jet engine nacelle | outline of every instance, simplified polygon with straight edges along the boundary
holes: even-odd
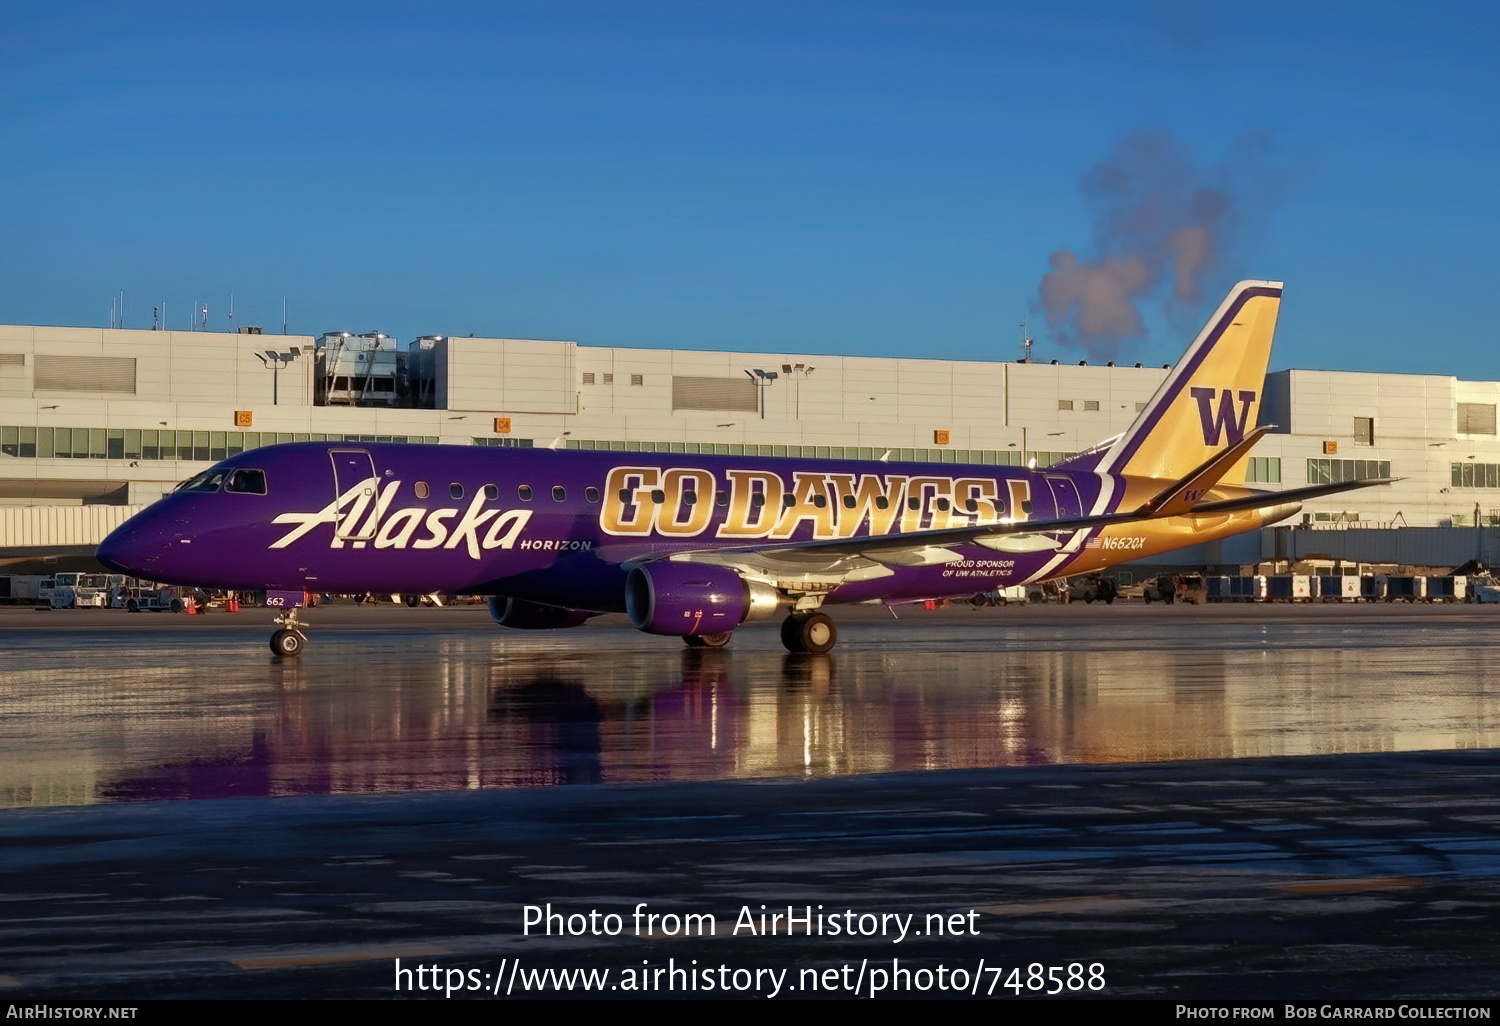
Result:
[[[731,569],[719,566],[662,560],[637,567],[630,572],[626,585],[626,607],[634,626],[647,633],[675,636],[716,634],[731,631],[744,621],[772,616],[786,601],[774,587],[761,581],[747,580]]]
[[[590,611],[550,606],[501,596],[492,596],[489,600],[489,609],[494,621],[507,628],[529,630],[557,629],[581,626],[593,615]]]

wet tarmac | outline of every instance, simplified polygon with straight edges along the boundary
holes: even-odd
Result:
[[[840,610],[841,644],[829,657],[790,656],[781,649],[774,625],[744,627],[726,651],[690,651],[674,639],[643,636],[612,617],[575,631],[519,632],[496,628],[482,610],[325,607],[312,611],[311,647],[302,659],[279,661],[268,652],[266,610],[189,617],[86,610],[0,613],[7,663],[0,703],[0,806],[322,793],[357,794],[494,787],[854,774],[1002,766],[1500,747],[1500,694],[1487,672],[1500,639],[1494,607],[1076,607],[908,612],[895,622],[881,609]]]
[[[1468,607],[1117,607],[842,614],[840,647],[828,658],[788,657],[769,628],[743,630],[730,650],[695,654],[606,621],[557,635],[502,632],[475,610],[316,609],[310,651],[296,663],[270,657],[263,611],[189,618],[103,612],[0,612],[7,662],[0,711],[0,933],[0,994],[18,998],[390,996],[404,979],[415,997],[433,996],[395,969],[437,966],[458,995],[512,993],[543,968],[609,970],[607,996],[629,996],[626,972],[663,969],[654,997],[699,967],[725,967],[711,996],[766,996],[772,975],[739,989],[738,969],[786,970],[778,996],[850,996],[857,968],[865,997],[884,971],[888,996],[1015,996],[1059,965],[1064,995],[1167,998],[1482,997],[1498,992],[1500,710],[1492,695],[1496,610]],[[883,933],[762,935],[739,921],[761,909],[886,923]],[[527,905],[621,917],[618,934],[526,935]],[[642,901],[645,914],[715,916],[715,936],[635,935],[632,914]],[[935,980],[962,968],[967,991]],[[903,915],[915,933],[892,940]]]

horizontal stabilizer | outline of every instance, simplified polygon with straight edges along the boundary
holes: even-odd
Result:
[[[1250,432],[1239,442],[1214,455],[1183,478],[1144,504],[1138,511],[1153,518],[1183,515],[1194,509],[1195,505],[1230,469],[1241,461],[1259,439],[1272,429],[1273,425],[1264,425]]]
[[[1371,486],[1394,483],[1401,478],[1368,478],[1351,482],[1317,485],[1276,492],[1266,492],[1244,497],[1201,504],[1193,507],[1187,515],[1195,516],[1225,514],[1300,502],[1305,500]]]

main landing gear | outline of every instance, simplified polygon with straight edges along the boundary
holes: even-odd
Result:
[[[783,623],[780,632],[781,642],[790,653],[819,655],[829,652],[835,645],[837,638],[837,630],[831,618],[819,612],[790,614]],[[730,642],[733,632],[724,632],[711,634],[687,635],[682,639],[690,649],[722,648]],[[276,650],[276,641],[273,637],[272,646]]]
[[[824,654],[833,648],[837,639],[837,631],[831,618],[819,612],[813,612],[808,614],[794,614],[787,617],[781,628],[781,640],[785,648],[791,653]]]
[[[270,650],[278,656],[284,658],[292,658],[300,655],[307,644],[307,639],[303,630],[308,625],[298,619],[295,607],[274,618],[273,622],[282,628],[274,632],[269,641]]]

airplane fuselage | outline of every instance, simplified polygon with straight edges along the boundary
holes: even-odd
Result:
[[[446,592],[497,595],[598,612],[624,609],[624,579],[633,563],[681,552],[756,550],[929,532],[984,525],[1064,520],[1111,511],[1131,490],[1120,477],[1076,470],[685,455],[645,458],[638,454],[342,443],[304,443],[259,449],[229,458],[121,529],[100,553],[105,560],[161,582],[236,590],[280,589],[331,592]],[[765,578],[785,593],[821,593],[822,602],[904,601],[957,595],[1077,573],[1259,526],[1260,512],[1206,518],[1212,523],[1155,522],[1020,536],[1006,549],[959,543],[932,553],[899,554],[836,580],[783,558]]]

